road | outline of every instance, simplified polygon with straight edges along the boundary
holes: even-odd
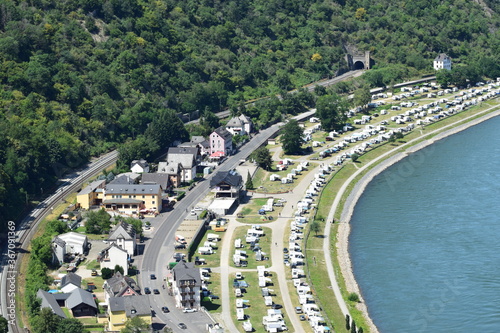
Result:
[[[234,170],[241,159],[245,159],[256,149],[265,143],[269,137],[273,136],[280,128],[284,124],[280,123],[272,126],[262,131],[253,137],[251,141],[241,148],[239,152],[231,156],[208,177],[187,194],[181,201],[177,203],[174,210],[166,214],[159,215],[152,224],[157,226],[154,236],[146,247],[140,270],[141,272],[138,279],[141,287],[145,287],[156,288],[162,291],[163,278],[167,273],[167,267],[169,260],[173,256],[174,252],[173,244],[175,239],[175,233],[187,213],[194,205],[208,194],[210,180],[216,172]],[[196,321],[191,320],[196,314],[186,314],[172,306],[172,297],[163,292],[162,294],[150,297],[153,310],[157,313],[157,317],[165,323],[170,323],[172,328],[176,331],[183,332],[176,327],[179,322],[189,323],[187,329],[200,331],[205,329],[206,323],[212,323],[210,318],[206,317],[206,321],[200,320],[197,315]],[[300,120],[309,117],[315,113],[315,109],[293,118]],[[169,303],[171,312],[168,314],[161,313],[161,307]],[[149,276],[153,273],[162,278],[155,280],[150,280]]]

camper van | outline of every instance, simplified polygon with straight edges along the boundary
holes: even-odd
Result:
[[[209,255],[214,253],[213,249],[210,247],[201,247],[198,249],[198,253],[201,255]]]

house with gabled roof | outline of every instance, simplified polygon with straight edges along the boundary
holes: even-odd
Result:
[[[253,124],[251,120],[246,116],[242,114],[238,117],[234,117],[229,120],[225,127],[227,131],[228,131],[233,135],[248,135],[252,130]]]
[[[77,202],[81,208],[89,210],[93,206],[100,205],[103,199],[104,195],[104,188],[107,182],[103,179],[94,181],[80,191],[77,195]]]
[[[137,244],[136,239],[136,234],[135,230],[133,226],[125,222],[121,221],[120,223],[115,226],[115,228],[110,231],[110,235],[107,240],[109,244],[115,244],[126,251],[131,258],[135,253]]]
[[[434,60],[433,65],[435,70],[440,70],[442,69],[451,70],[452,63],[451,62],[451,57],[450,57],[444,53],[440,53]]]
[[[141,290],[134,279],[123,275],[119,272],[116,272],[111,278],[105,281],[103,287],[105,295],[105,303],[109,305],[109,299],[114,297],[137,296],[141,294]]]
[[[182,260],[176,264],[176,266],[172,268],[172,284],[173,294],[178,308],[199,308],[201,300],[200,294],[202,281],[199,268],[195,267],[193,262],[188,263]]]
[[[63,311],[53,295],[41,289],[39,289],[37,293],[37,297],[41,299],[41,308],[50,308],[54,314],[55,314],[62,318],[66,318],[64,311]]]
[[[182,148],[197,148],[199,151],[199,155],[203,156],[209,154],[210,149],[210,145],[207,139],[202,136],[192,136],[190,141],[182,143],[177,147]]]
[[[80,276],[74,273],[70,272],[62,277],[61,282],[61,291],[65,293],[69,293],[76,289],[80,288],[82,279]]]
[[[128,276],[129,257],[128,252],[123,248],[119,246],[115,243],[113,243],[101,251],[96,260],[100,263],[100,269],[107,268],[113,270],[117,264],[124,269],[124,274]]]
[[[181,174],[180,172],[181,168],[179,164],[180,163],[168,163],[167,161],[163,161],[158,163],[158,169],[157,173],[160,174],[164,174],[168,176],[168,184],[166,189],[169,189],[171,187],[176,187],[180,186],[181,182]]]
[[[64,262],[68,254],[75,254],[73,255],[83,254],[87,253],[89,249],[89,244],[87,236],[83,234],[75,232],[68,232],[54,237],[52,241],[53,258],[53,262],[60,265]]]
[[[88,316],[95,316],[97,313],[97,306],[93,297],[93,294],[80,288],[77,288],[71,292],[70,296],[66,299],[66,308],[72,311],[73,317]]]
[[[175,147],[169,147],[166,160],[169,165],[178,165],[180,169],[181,182],[188,183],[196,177],[196,168],[198,161],[199,157],[197,148]]]
[[[139,317],[151,326],[152,321],[151,304],[147,295],[140,295],[138,296],[114,297],[109,298],[108,315],[109,319],[108,328],[109,331],[121,331],[125,326],[127,321],[135,317]]]
[[[163,191],[166,192],[169,187],[171,187],[170,180],[170,176],[166,173],[147,173],[142,176],[141,184],[145,185],[154,184],[160,185]]]
[[[210,144],[210,157],[216,157],[216,155],[220,157],[222,156],[226,156],[230,155],[233,149],[232,142],[232,134],[227,130],[223,127],[220,127],[210,134],[209,142]]]
[[[130,167],[131,172],[136,173],[148,173],[149,171],[149,165],[147,161],[143,159],[139,159],[141,160],[133,160],[131,163],[131,169]]]
[[[242,178],[239,174],[234,171],[221,171],[216,174],[211,178],[210,183],[210,187],[215,194],[215,198],[239,198],[240,192],[242,188]]]

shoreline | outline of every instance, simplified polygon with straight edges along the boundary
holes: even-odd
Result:
[[[370,182],[389,167],[397,163],[402,161],[413,153],[429,146],[449,136],[456,134],[476,125],[500,115],[500,109],[491,112],[462,124],[439,133],[435,136],[409,147],[403,152],[398,153],[385,159],[370,170],[358,181],[350,192],[342,209],[340,222],[338,227],[337,236],[337,241],[335,245],[341,273],[344,279],[347,293],[354,292],[358,294],[360,300],[356,307],[363,314],[371,333],[378,333],[380,332],[370,316],[369,311],[365,302],[360,288],[355,278],[352,265],[349,249],[350,223],[354,209],[359,199]],[[418,140],[426,136],[421,136],[393,149],[395,150],[399,149],[405,145],[410,145],[413,140]],[[369,162],[355,173],[354,177],[365,170],[365,168],[372,164]],[[500,104],[482,111],[487,112],[492,109],[500,108]],[[376,162],[378,158],[383,158],[383,154],[376,159],[371,161],[372,163]],[[428,135],[432,134],[433,132],[425,134]],[[434,130],[439,131],[444,128]],[[346,184],[351,184],[351,180]],[[477,115],[471,115],[472,118]]]

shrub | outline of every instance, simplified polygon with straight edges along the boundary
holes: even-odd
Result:
[[[179,201],[185,196],[185,192],[183,192],[179,194],[176,198],[177,201]]]
[[[348,300],[354,302],[359,302],[359,297],[357,293],[353,292],[351,292],[348,296]]]

